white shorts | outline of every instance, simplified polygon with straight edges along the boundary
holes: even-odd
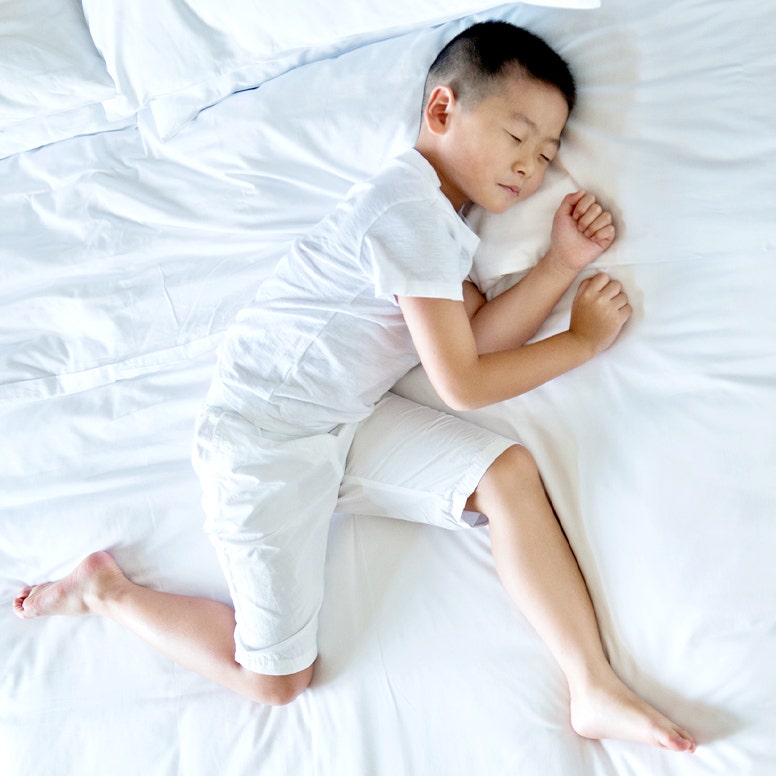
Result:
[[[465,502],[494,460],[516,442],[482,428],[389,393],[377,405],[372,415],[361,423],[339,426],[329,433],[303,437],[262,430],[241,416],[219,407],[206,406],[198,418],[193,461],[202,485],[205,526],[223,567],[236,612],[235,660],[249,669],[262,674],[283,675],[305,670],[317,657],[317,620],[323,596],[324,565],[330,518],[334,511],[393,517],[455,529],[476,523],[476,516],[465,512]]]

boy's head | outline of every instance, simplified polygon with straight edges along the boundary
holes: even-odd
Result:
[[[493,212],[502,212],[533,193],[539,186],[560,144],[560,136],[576,97],[574,80],[564,60],[541,39],[525,30],[504,22],[486,22],[467,29],[445,46],[431,66],[425,83],[423,119],[416,147],[435,168],[442,184],[442,191],[457,209],[467,201],[472,201]]]
[[[505,77],[524,76],[556,88],[565,99],[570,113],[577,99],[574,79],[565,60],[541,38],[526,30],[506,22],[491,21],[474,25],[453,38],[440,52],[430,67],[425,84],[423,101],[425,106],[434,87],[442,83],[450,86],[458,100],[469,107],[499,87],[500,80]]]

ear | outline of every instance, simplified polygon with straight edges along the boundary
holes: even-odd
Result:
[[[443,134],[447,131],[452,110],[456,104],[456,98],[451,88],[446,85],[439,85],[434,88],[430,95],[424,111],[424,119],[427,127],[432,134],[439,135]]]

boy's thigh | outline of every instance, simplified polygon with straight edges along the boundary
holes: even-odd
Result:
[[[289,439],[269,436],[241,416],[215,408],[210,417],[200,421],[194,458],[203,490],[203,504],[206,515],[205,529],[215,548],[229,587],[236,615],[235,660],[256,673],[275,675],[293,674],[310,666],[317,655],[317,619],[323,596],[324,565],[330,518],[336,502],[352,430],[346,427],[336,433]]]
[[[482,516],[465,512],[466,501],[495,459],[516,442],[458,418],[389,393],[377,405],[372,415],[358,425],[348,457],[337,507],[338,511],[392,517],[454,529],[477,524]]]

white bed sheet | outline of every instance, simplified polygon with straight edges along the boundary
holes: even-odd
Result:
[[[627,285],[636,313],[617,346],[591,363],[523,397],[470,415],[477,421],[521,440],[531,448],[590,586],[612,662],[626,680],[696,734],[701,746],[694,756],[664,754],[632,743],[583,741],[570,730],[565,682],[541,643],[502,591],[493,569],[486,528],[454,533],[391,520],[341,514],[333,518],[320,638],[321,662],[313,687],[290,708],[255,707],[176,667],[112,623],[90,618],[17,621],[9,604],[20,585],[60,576],[92,549],[109,548],[134,580],[161,589],[227,599],[226,586],[201,528],[199,492],[188,461],[191,428],[223,330],[293,237],[315,222],[351,185],[412,141],[423,72],[434,53],[464,22],[411,33],[303,67],[212,107],[164,143],[135,127],[66,141],[0,161],[0,437],[3,447],[0,500],[0,772],[13,776],[45,774],[335,774],[339,776],[513,774],[567,776],[736,774],[762,776],[776,772],[776,576],[773,572],[776,451],[775,191],[776,108],[768,95],[776,74],[776,17],[758,1],[607,2],[602,9],[583,13],[505,6],[496,14],[541,32],[571,60],[580,78],[580,105],[561,152],[562,169],[617,210],[621,241],[598,262]],[[512,282],[531,256],[508,253],[514,223],[484,217],[481,274],[492,293]],[[439,403],[417,369],[396,388],[404,395]],[[541,248],[548,205],[538,202],[533,230],[521,236],[534,253]],[[542,336],[566,325],[570,294],[543,328]]]

